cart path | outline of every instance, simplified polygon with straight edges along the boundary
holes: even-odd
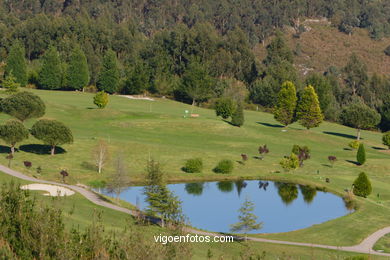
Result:
[[[383,253],[377,252],[372,249],[374,245],[381,237],[390,232],[390,226],[381,229],[368,236],[360,244],[352,246],[333,246],[317,244],[306,243],[286,241],[266,239],[262,238],[248,237],[248,240],[253,241],[268,243],[310,247],[320,248],[343,251],[370,254],[375,255],[388,256],[390,260],[390,253]],[[11,169],[5,166],[0,164],[0,172],[2,172],[17,178],[28,181],[62,186],[73,190],[79,193],[93,203],[97,205],[101,206],[129,214],[134,215],[135,211],[118,206],[105,201],[95,193],[79,186],[66,184],[50,181],[43,180],[28,176],[20,172]],[[188,227],[184,229],[188,232],[201,235],[216,236],[221,236],[222,234],[198,230]],[[239,237],[235,237],[238,239],[243,239]]]

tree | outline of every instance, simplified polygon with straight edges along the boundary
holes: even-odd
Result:
[[[106,142],[102,140],[99,140],[93,151],[93,156],[95,163],[96,166],[98,170],[98,173],[101,173],[103,168],[107,162],[109,158],[109,155],[108,146]]]
[[[118,63],[115,52],[111,50],[107,51],[103,59],[102,69],[101,69],[98,80],[97,85],[97,86],[100,91],[104,91],[111,94],[116,92],[119,90],[120,74],[119,70]]]
[[[25,58],[25,50],[21,42],[17,41],[12,45],[12,46],[6,61],[5,72],[4,70],[5,77],[9,76],[12,72],[12,74],[15,78],[15,82],[19,84],[24,87],[27,83],[27,66]]]
[[[321,110],[325,115],[325,116],[329,115],[325,112],[328,112],[328,109],[331,105],[333,98],[334,100],[332,86],[330,80],[326,77],[325,76],[314,73],[307,77],[306,81],[305,81],[307,85],[309,85],[313,86],[318,96],[319,101]]]
[[[13,75],[12,70],[10,73],[6,75],[1,84],[3,88],[5,88],[7,93],[17,92],[19,87],[20,87],[20,84],[16,82],[16,78]]]
[[[278,190],[278,193],[283,202],[287,205],[291,204],[298,196],[298,189],[296,184],[290,183],[275,182],[275,185]]]
[[[356,54],[352,54],[347,64],[344,68],[345,77],[345,81],[347,85],[350,89],[351,93],[352,96],[359,95],[361,95],[362,91],[368,82],[367,67],[364,63],[364,62],[360,60]]]
[[[31,134],[36,138],[43,141],[46,144],[51,146],[51,155],[55,155],[55,147],[59,145],[65,144],[69,144],[73,142],[73,136],[71,130],[61,122],[54,120],[45,119],[41,119],[34,124],[31,129]]]
[[[357,158],[357,162],[361,165],[363,165],[366,161],[366,154],[365,150],[364,145],[365,144],[361,143],[360,142],[356,157]]]
[[[280,164],[282,168],[286,171],[294,170],[298,168],[300,163],[297,155],[293,153],[292,152],[290,156],[286,156],[281,160],[279,164]]]
[[[40,70],[38,78],[39,87],[43,89],[48,89],[52,90],[61,88],[63,75],[62,67],[57,49],[52,45],[45,53],[43,57],[41,70]]]
[[[358,196],[365,197],[366,197],[371,194],[372,190],[371,182],[370,181],[367,176],[364,172],[361,172],[353,184],[353,193]]]
[[[84,88],[88,84],[89,80],[89,71],[86,57],[84,53],[80,47],[75,47],[77,48],[74,48],[70,57],[69,65],[67,69],[66,78],[67,86],[71,89],[80,90]]]
[[[357,129],[357,140],[360,140],[361,133],[361,129],[367,129],[374,128],[380,122],[381,118],[380,114],[366,105],[361,101],[359,102],[355,102],[345,107],[341,113],[340,118],[342,123],[347,126],[353,127]]]
[[[238,103],[236,108],[233,114],[232,115],[231,124],[235,126],[241,127],[244,123],[244,114],[243,105],[242,103]]]
[[[103,91],[99,91],[94,97],[94,104],[99,107],[98,108],[102,109],[105,108],[109,101],[109,95]]]
[[[119,198],[119,196],[123,190],[125,190],[129,185],[128,170],[123,158],[122,155],[118,155],[114,162],[114,167],[115,171],[110,176],[107,182],[107,189],[109,193],[115,193],[117,202]]]
[[[220,98],[216,101],[215,106],[215,111],[217,116],[220,116],[224,119],[228,119],[230,117],[231,117],[235,110],[236,106],[232,98]]]
[[[10,119],[12,120],[7,121],[5,124],[0,126],[0,138],[4,140],[5,142],[11,146],[11,153],[13,156],[15,149],[15,144],[24,140],[28,138],[29,133],[28,131],[20,121]]]
[[[22,121],[23,122],[28,119],[42,117],[45,113],[46,106],[43,102],[40,97],[30,92],[19,92],[8,97],[2,100],[1,101],[1,110],[5,113]]]
[[[382,139],[383,144],[386,145],[390,150],[390,131],[389,131],[385,133],[384,132]]]
[[[297,100],[296,93],[296,89],[294,85],[291,81],[287,81],[282,84],[282,85],[281,89],[278,94],[278,97],[274,112],[274,118],[279,122],[286,126],[292,123],[293,123],[295,115],[296,104]]]
[[[300,124],[308,129],[319,126],[323,120],[323,115],[320,108],[319,104],[318,97],[313,87],[309,85],[303,91],[298,102],[296,115],[298,120]]]
[[[262,228],[262,224],[261,222],[257,222],[257,216],[253,213],[254,209],[254,204],[255,203],[251,202],[247,197],[239,210],[240,214],[238,218],[239,218],[239,222],[231,225],[231,231],[234,232],[244,232],[245,236],[245,242],[247,239],[247,233],[253,230],[258,230]]]
[[[309,186],[303,185],[299,185],[299,187],[303,196],[304,201],[307,203],[311,203],[316,195],[316,188]]]

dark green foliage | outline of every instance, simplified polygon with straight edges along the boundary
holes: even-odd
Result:
[[[57,50],[54,46],[51,46],[45,53],[42,60],[42,66],[39,73],[38,80],[40,88],[52,90],[61,88],[63,81],[63,69],[60,61],[59,54]]]
[[[55,147],[62,144],[69,144],[73,142],[73,136],[71,130],[61,122],[55,120],[41,119],[34,124],[31,129],[31,134],[36,138],[51,146],[51,154],[54,155],[55,151]]]
[[[384,145],[386,145],[390,150],[390,131],[389,131],[385,133],[384,133],[382,137],[382,141]]]
[[[119,91],[120,75],[117,58],[116,59],[116,54],[113,50],[108,50],[105,55],[103,59],[103,62],[101,70],[99,76],[97,84],[97,86],[100,91],[104,91],[111,94]]]
[[[335,102],[335,96],[334,98],[333,93],[332,86],[330,81],[327,77],[317,74],[312,74],[306,78],[306,84],[309,85],[313,86],[318,96],[318,98],[320,105],[321,110],[324,114],[326,118],[332,118],[332,117],[331,113],[334,111],[329,111],[332,102]]]
[[[230,98],[226,98],[224,97],[218,99],[215,104],[215,111],[217,116],[221,116],[223,119],[227,119],[232,116],[236,108],[235,102]]]
[[[103,91],[100,91],[95,95],[93,100],[95,105],[99,108],[102,109],[106,107],[109,101],[109,95]]]
[[[17,92],[19,87],[20,87],[20,84],[16,82],[16,78],[13,75],[12,70],[8,75],[7,74],[1,83],[1,86],[6,89],[7,94],[8,93],[12,93]]]
[[[366,197],[371,194],[372,190],[372,188],[371,183],[366,174],[367,173],[362,172],[362,174],[361,172],[355,181],[354,180],[353,187],[353,193],[358,196],[365,197]]]
[[[34,94],[30,92],[20,92],[1,100],[1,110],[5,113],[22,121],[33,118],[38,118],[44,116],[46,107],[41,98]]]
[[[19,83],[20,85],[24,87],[27,83],[27,67],[25,57],[25,50],[23,45],[18,41],[16,41],[12,46],[6,61],[5,71],[4,72],[5,76],[7,76],[11,74],[15,77],[15,82]]]
[[[236,108],[233,114],[232,115],[231,124],[235,126],[241,127],[244,123],[244,114],[243,105],[242,103],[238,103]]]
[[[185,189],[188,194],[197,195],[197,196],[202,194],[203,193],[204,183],[200,182],[195,182],[197,183],[189,183],[185,184]]]
[[[11,153],[14,154],[15,146],[16,143],[24,140],[28,138],[29,134],[29,132],[28,131],[20,121],[10,119],[12,120],[7,121],[5,124],[0,126],[0,138],[5,141],[5,143],[11,145]]]
[[[281,32],[277,32],[275,37],[272,41],[267,47],[267,53],[268,53],[266,58],[264,61],[265,64],[277,63],[284,60],[290,62],[288,63],[293,63],[293,54],[292,52],[287,45],[285,40]]]
[[[213,170],[216,173],[226,174],[230,174],[233,170],[234,166],[232,161],[230,160],[228,160],[224,159],[226,160],[221,160]]]
[[[188,159],[186,162],[184,167],[182,168],[183,170],[184,171],[188,173],[199,173],[202,171],[203,167],[203,163],[201,158],[195,158],[193,159]]]
[[[128,77],[121,91],[124,94],[141,94],[145,92],[148,88],[150,84],[149,83],[149,73],[146,66],[143,63],[139,62],[133,67],[129,73]]]
[[[366,154],[365,150],[364,145],[363,143],[360,143],[357,153],[356,157],[357,159],[357,163],[358,161],[359,165],[363,165],[366,161]]]
[[[297,99],[296,94],[296,89],[293,83],[289,81],[285,81],[282,85],[281,89],[278,94],[277,102],[274,111],[274,118],[279,122],[286,126],[294,122],[295,116],[295,112]]]
[[[352,54],[347,64],[344,69],[346,86],[347,85],[352,96],[359,95],[361,95],[364,90],[364,88],[368,82],[367,66],[363,62],[356,54]]]
[[[275,182],[275,186],[277,187],[279,196],[280,196],[283,202],[287,205],[291,204],[298,196],[298,189],[296,184],[289,183]]]
[[[76,90],[80,90],[84,88],[89,82],[89,70],[86,57],[83,51],[78,47],[74,48],[70,57],[69,65],[68,66],[66,76],[66,81],[68,88]]]
[[[303,196],[304,201],[307,203],[311,203],[316,195],[316,188],[309,186],[303,185],[299,185],[299,187]]]
[[[313,87],[309,85],[305,88],[300,96],[296,112],[297,119],[298,119],[300,124],[308,129],[319,126],[323,120],[323,115],[319,104],[318,97]]]
[[[247,239],[246,235],[249,231],[262,229],[261,228],[262,226],[262,222],[257,222],[257,218],[258,218],[254,213],[253,215],[254,208],[254,204],[247,197],[239,210],[240,215],[238,216],[239,220],[239,222],[231,225],[231,231],[234,232],[243,232],[245,235],[245,240]]]
[[[302,167],[303,165],[303,161],[310,159],[310,149],[306,146],[304,146],[294,145],[292,149],[292,153],[294,153],[298,158],[299,162],[299,166]]]

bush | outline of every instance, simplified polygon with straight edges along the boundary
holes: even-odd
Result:
[[[328,160],[330,163],[333,168],[334,163],[337,161],[337,157],[335,156],[328,156]]]
[[[302,167],[303,165],[303,161],[306,160],[310,159],[310,149],[306,146],[293,145],[292,152],[294,154],[298,157],[299,162],[299,166]]]
[[[390,131],[389,131],[385,133],[384,134],[382,138],[382,141],[384,145],[388,146],[389,150],[390,148]]]
[[[100,108],[100,109],[105,108],[109,101],[109,99],[108,94],[103,91],[99,91],[94,97],[94,104]]]
[[[356,140],[352,141],[349,143],[348,144],[349,147],[353,149],[358,149],[360,144],[360,142]]]
[[[195,159],[188,159],[186,162],[184,167],[182,168],[183,170],[184,171],[188,173],[199,173],[201,172],[203,168],[203,164],[202,159],[198,158],[193,158]]]
[[[215,111],[217,116],[221,116],[224,119],[231,117],[235,110],[235,105],[234,101],[230,98],[221,98],[217,100],[215,104]]]
[[[236,108],[233,114],[232,113],[232,118],[231,123],[232,125],[240,127],[241,126],[244,124],[244,117],[243,104],[239,103]]]
[[[234,167],[233,162],[230,160],[224,159],[226,160],[221,160],[213,170],[216,173],[228,174],[232,172]]]
[[[289,156],[287,156],[283,158],[280,162],[281,167],[286,171],[294,170],[298,168],[299,166],[299,160],[297,155],[293,153],[288,157]]]
[[[83,88],[83,92],[92,93],[97,93],[98,91],[97,87],[93,85],[88,85],[90,86],[87,86]]]
[[[371,194],[372,190],[371,182],[370,181],[367,176],[363,171],[362,174],[361,172],[355,181],[354,180],[353,187],[353,193],[358,196],[365,197],[366,197]]]
[[[359,146],[357,153],[357,162],[361,165],[363,165],[366,161],[366,154],[365,149],[363,144],[361,143]]]

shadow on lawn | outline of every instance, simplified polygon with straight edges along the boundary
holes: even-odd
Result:
[[[30,144],[28,145],[23,145],[19,147],[20,150],[25,152],[37,154],[41,155],[44,154],[50,154],[51,148],[52,147],[48,145],[36,144]],[[56,147],[55,150],[55,154],[60,154],[67,153],[65,152],[67,151],[60,147]]]
[[[372,148],[376,150],[388,150],[388,149],[380,147],[373,146]]]
[[[342,137],[350,139],[356,139],[356,136],[347,134],[340,133],[334,132],[323,131],[323,133],[330,135],[339,136],[337,137]],[[363,139],[362,137],[361,139]]]
[[[11,152],[11,148],[7,146],[0,145],[0,153],[4,153],[9,154]],[[17,151],[19,150],[15,148],[15,151]]]
[[[257,123],[264,126],[278,128],[282,128],[285,127],[279,124],[274,124],[259,122],[255,122]]]
[[[357,162],[352,160],[347,160],[345,161],[353,164],[354,164],[358,166],[359,166],[361,165]]]

